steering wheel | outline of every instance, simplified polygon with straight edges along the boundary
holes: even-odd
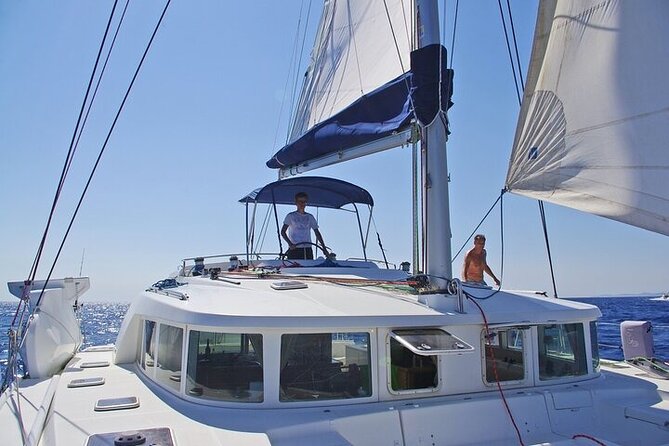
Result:
[[[310,242],[300,242],[299,245],[311,245],[315,246],[318,251],[320,249],[324,256],[327,258],[329,254],[329,253],[333,252],[331,248],[327,246],[322,246],[316,243]],[[283,259],[285,258],[290,248],[287,248],[285,252],[281,253],[279,257]],[[301,259],[290,259],[293,260],[303,260]]]

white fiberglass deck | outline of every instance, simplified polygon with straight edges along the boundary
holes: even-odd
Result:
[[[325,445],[418,445],[427,444],[450,445],[503,445],[518,444],[513,428],[496,392],[438,398],[313,409],[249,410],[215,407],[184,401],[141,378],[134,365],[128,365],[86,369],[78,367],[84,362],[103,361],[113,362],[113,352],[81,352],[71,361],[56,384],[56,393],[40,445],[84,445],[91,434],[129,431],[159,427],[169,427],[177,445],[287,445],[304,444]],[[659,445],[658,438],[666,438],[667,402],[660,397],[669,390],[668,382],[645,377],[645,381],[630,379],[638,373],[632,368],[618,366],[615,373],[606,372],[599,378],[578,385],[556,386],[538,391],[506,392],[508,401],[526,445],[593,445],[591,440],[571,437],[580,434],[590,435],[609,445]],[[22,383],[23,393],[22,408],[26,414],[41,403],[41,398],[49,383],[27,380]],[[100,398],[136,396],[141,404],[137,408],[105,412],[94,411],[94,406]],[[9,406],[2,406],[0,427],[9,444],[20,444],[20,438],[10,436],[17,431],[6,426],[14,418],[8,415]],[[104,377],[105,385],[83,388],[68,388],[69,381],[88,377]],[[657,438],[647,436],[654,430],[658,433]]]

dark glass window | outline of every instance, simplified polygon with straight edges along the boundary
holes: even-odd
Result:
[[[537,327],[538,333],[539,359],[539,373],[541,381],[557,378],[583,375],[587,374],[587,367],[583,324],[579,323],[567,324],[540,325]]]
[[[262,335],[258,334],[210,332],[192,330],[189,334],[187,375],[186,391],[188,395],[207,399],[238,402],[263,402],[263,366]]]
[[[525,379],[524,342],[524,330],[520,328],[512,327],[508,328],[491,329],[487,335],[484,332],[484,337],[483,348],[485,352],[486,364],[486,382],[491,383],[495,383],[499,378],[499,381],[519,381]],[[495,375],[495,369],[497,373],[497,379]]]
[[[280,401],[311,401],[371,397],[371,364],[368,333],[334,333],[282,334],[281,342]]]

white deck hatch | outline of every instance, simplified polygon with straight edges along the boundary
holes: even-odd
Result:
[[[447,354],[460,353],[470,351],[474,351],[474,347],[466,343],[457,337],[441,329],[435,328],[418,328],[414,329],[398,329],[390,332],[390,336],[400,343],[415,354],[425,356]]]

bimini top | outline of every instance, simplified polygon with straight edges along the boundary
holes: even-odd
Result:
[[[358,203],[373,206],[373,198],[365,189],[350,183],[337,179],[322,177],[305,176],[291,178],[274,182],[260,188],[256,189],[239,200],[239,202],[244,203],[289,204],[294,204],[297,192],[304,192],[308,194],[310,206],[338,209],[347,204]]]

